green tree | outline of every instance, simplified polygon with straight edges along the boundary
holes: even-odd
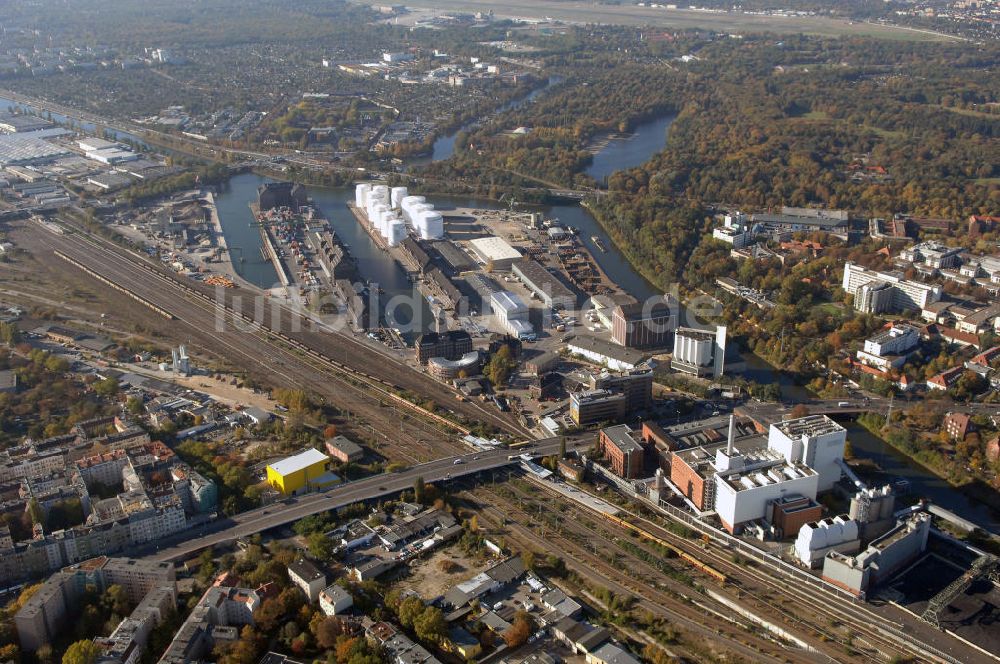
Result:
[[[119,584],[113,584],[106,589],[103,597],[104,603],[116,616],[125,616],[129,614],[132,608],[130,601],[124,587]]]
[[[116,378],[111,377],[106,379],[95,382],[93,386],[95,393],[102,397],[107,398],[111,397],[118,393],[120,387]]]
[[[400,603],[397,615],[402,626],[406,628],[413,628],[417,619],[424,612],[425,605],[421,599],[415,595],[410,595]]]
[[[0,342],[10,347],[14,346],[21,341],[21,337],[20,330],[15,324],[6,322],[0,322]]]
[[[439,608],[431,606],[427,606],[419,616],[414,620],[414,631],[417,637],[423,641],[435,644],[439,643],[444,636],[446,632],[447,625],[443,613]]]
[[[94,664],[97,660],[101,653],[100,649],[91,639],[84,639],[71,644],[63,656],[62,660],[62,664]]]
[[[321,532],[314,532],[309,535],[307,539],[308,549],[311,555],[317,559],[323,561],[328,561],[332,558],[334,547],[331,539]]]
[[[424,479],[422,476],[417,476],[414,481],[414,501],[417,503],[423,504],[426,497],[426,487]]]

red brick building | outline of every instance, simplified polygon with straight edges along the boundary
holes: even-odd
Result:
[[[714,469],[711,464],[713,457],[702,446],[672,453],[670,464],[670,480],[698,510],[711,509],[713,505],[706,491],[706,485],[711,485]]]
[[[950,438],[961,441],[965,439],[969,433],[975,429],[970,416],[964,413],[955,413],[947,413],[944,419],[943,426]]]
[[[821,519],[823,515],[823,507],[810,498],[801,496],[788,496],[774,502],[771,517],[771,523],[780,530],[784,539],[796,537],[800,528],[805,524]]]
[[[604,457],[610,462],[611,469],[618,475],[626,479],[635,479],[643,477],[645,449],[633,436],[631,429],[625,425],[618,425],[601,429],[599,435],[599,448]]]

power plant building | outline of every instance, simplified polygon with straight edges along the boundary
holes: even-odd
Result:
[[[822,515],[822,508],[814,502],[817,492],[819,477],[815,471],[800,463],[788,463],[779,455],[769,450],[762,450],[749,454],[719,450],[716,455],[715,498],[715,510],[726,530],[732,533],[739,533],[752,522],[775,522],[775,507],[788,498],[807,499],[804,507],[812,509],[804,514],[804,521],[814,520]]]
[[[738,534],[750,526],[757,527],[762,534],[767,534],[779,539],[795,535],[802,525],[822,517],[822,506],[815,501],[819,476],[816,472],[800,463],[789,463],[777,452],[767,449],[763,436],[754,436],[741,442],[739,450],[735,445],[737,422],[731,416],[727,442],[671,452],[670,463],[670,482],[695,510],[705,513],[715,512],[727,531]]]
[[[826,556],[830,553],[855,554],[859,551],[861,542],[858,523],[845,514],[831,518],[827,518],[805,524],[799,529],[794,548],[796,556],[803,565],[811,568],[821,566]]]
[[[884,535],[871,542],[865,550],[854,556],[834,551],[828,554],[824,560],[822,576],[824,580],[863,598],[869,590],[890,578],[897,572],[914,561],[926,550],[930,529],[930,515],[926,513],[914,513]]]
[[[826,415],[813,415],[775,423],[770,426],[767,447],[782,454],[789,463],[800,463],[813,469],[818,473],[819,478],[818,491],[829,491],[840,478],[842,471],[841,467],[846,440],[846,430]]]

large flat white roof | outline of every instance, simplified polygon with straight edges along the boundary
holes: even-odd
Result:
[[[494,308],[498,309],[502,309],[508,314],[526,311],[527,307],[523,301],[515,294],[509,291],[501,291],[491,294],[491,303]]]
[[[481,256],[487,260],[516,260],[521,258],[522,254],[503,239],[495,236],[474,239],[469,241],[470,246]]]
[[[329,460],[328,456],[314,449],[310,449],[303,452],[269,465],[274,472],[280,475],[285,476],[306,468],[320,462],[325,462]]]

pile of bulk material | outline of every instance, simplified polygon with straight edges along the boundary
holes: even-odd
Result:
[[[441,239],[444,235],[443,218],[423,196],[408,196],[406,187],[392,187],[363,183],[356,186],[356,207],[365,211],[369,222],[386,240],[389,246],[397,246],[407,235],[407,226],[413,229],[420,238],[426,240]]]

